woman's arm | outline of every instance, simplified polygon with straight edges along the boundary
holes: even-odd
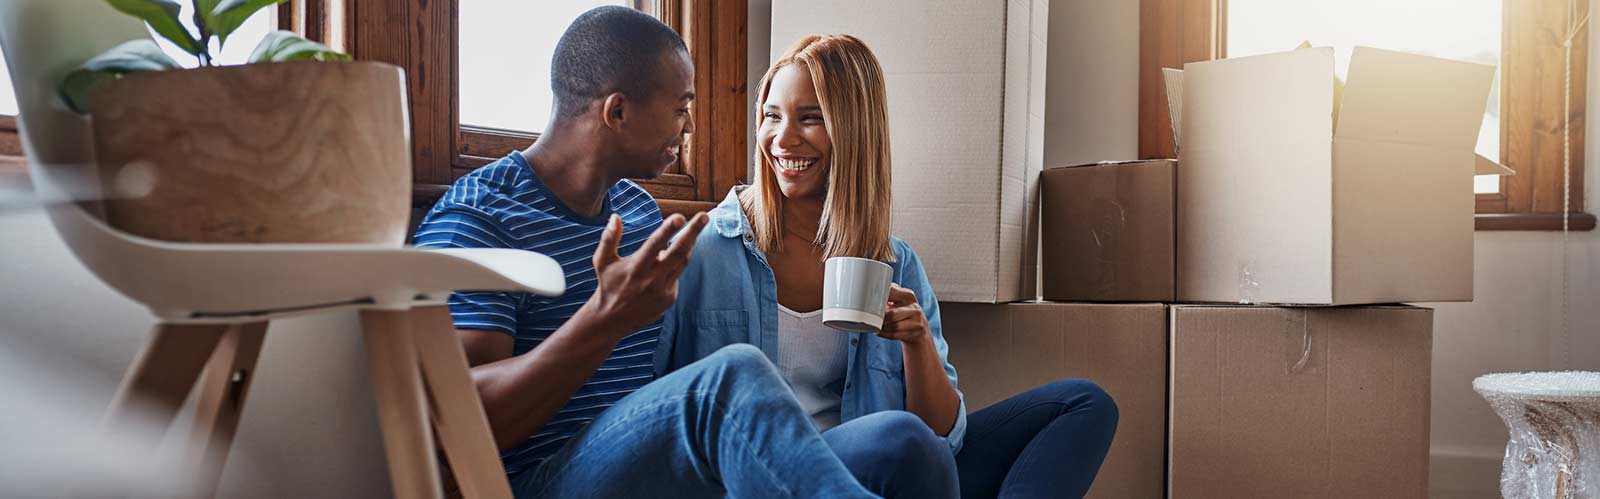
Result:
[[[911,290],[893,284],[889,294],[889,307],[880,336],[901,341],[906,387],[906,409],[915,414],[940,436],[949,436],[955,428],[961,409],[961,400],[945,370],[945,362],[924,310]]]

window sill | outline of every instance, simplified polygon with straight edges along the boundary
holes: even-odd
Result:
[[[1477,231],[1562,231],[1562,215],[1558,213],[1480,213],[1475,216],[1475,226]],[[1568,219],[1569,231],[1592,231],[1596,226],[1596,216],[1588,213],[1571,213]]]

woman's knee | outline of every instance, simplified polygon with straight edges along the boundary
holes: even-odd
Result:
[[[1101,387],[1092,381],[1084,379],[1068,379],[1055,382],[1045,386],[1051,393],[1051,397],[1064,403],[1071,407],[1079,407],[1092,410],[1103,414],[1115,423],[1119,416],[1119,409],[1113,397]]]
[[[877,442],[873,447],[882,458],[900,460],[921,465],[931,461],[940,461],[942,457],[950,455],[950,451],[948,441],[934,433],[921,418],[909,412],[903,411],[884,411],[863,416],[862,419],[871,421]]]

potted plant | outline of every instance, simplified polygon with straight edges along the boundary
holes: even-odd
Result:
[[[117,177],[146,176],[155,183],[147,196],[104,201],[106,221],[123,232],[158,240],[211,243],[296,243],[351,242],[399,244],[404,240],[410,204],[410,147],[403,73],[399,67],[375,62],[349,62],[349,56],[284,30],[268,34],[242,66],[217,66],[211,52],[213,40],[219,48],[249,16],[284,0],[192,0],[194,34],[179,21],[180,5],[172,0],[105,0],[114,9],[141,19],[157,34],[198,59],[198,68],[184,69],[148,38],[126,42],[88,61],[65,77],[58,88],[67,106],[91,116],[99,175],[107,189]]]

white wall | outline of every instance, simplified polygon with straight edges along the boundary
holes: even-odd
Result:
[[[1485,373],[1542,370],[1600,370],[1600,276],[1600,232],[1571,232],[1565,242],[1560,232],[1478,232],[1475,239],[1475,302],[1462,304],[1435,304],[1432,413],[1432,491],[1436,498],[1498,498],[1498,479],[1507,433],[1502,423],[1470,386],[1471,380]],[[1585,209],[1593,214],[1600,206],[1600,127],[1590,127],[1585,138]],[[1587,115],[1600,114],[1600,80],[1600,51],[1590,50]],[[1600,37],[1591,23],[1590,47],[1600,46]],[[1591,10],[1600,6],[1600,1],[1591,1]]]

